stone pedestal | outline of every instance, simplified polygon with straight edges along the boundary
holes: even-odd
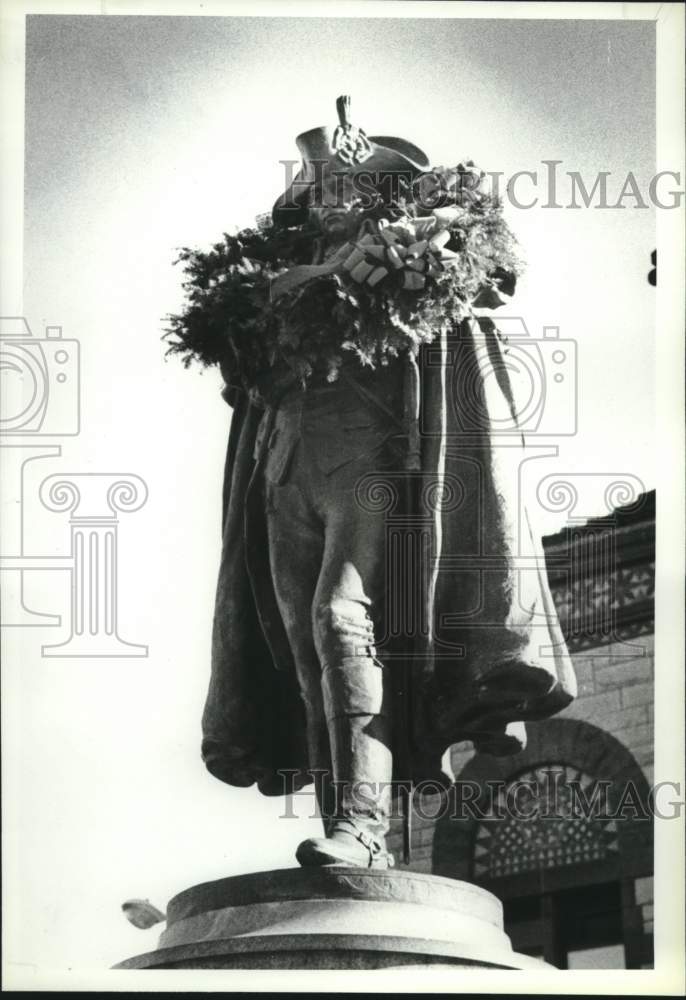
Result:
[[[502,969],[546,969],[543,962],[514,952],[503,928],[502,905],[493,894],[471,884],[442,877],[403,871],[377,871],[335,866],[322,868],[278,870],[231,877],[193,887],[174,897],[168,905],[167,922],[156,951],[131,958],[115,967],[123,969],[219,968],[252,969],[366,969],[461,966]]]

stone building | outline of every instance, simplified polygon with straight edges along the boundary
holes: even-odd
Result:
[[[541,957],[560,968],[652,968],[653,903],[652,898],[653,842],[650,790],[653,779],[653,699],[655,494],[651,491],[630,506],[543,539],[550,583],[580,688],[576,701],[553,719],[527,724],[528,746],[520,753],[503,759],[473,752],[470,744],[459,744],[450,749],[455,784],[446,795],[415,796],[410,869],[473,881],[491,890],[503,901],[506,927],[516,950]],[[401,855],[399,822],[390,839],[397,860]]]

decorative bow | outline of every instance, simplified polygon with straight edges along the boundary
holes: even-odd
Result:
[[[457,254],[446,249],[451,233],[443,221],[433,215],[425,218],[405,219],[392,223],[382,220],[378,223],[378,234],[368,233],[355,243],[352,251],[343,262],[343,267],[353,280],[374,287],[396,271],[401,281],[401,288],[418,292],[425,287],[427,277],[436,277],[444,269],[444,265],[457,258]],[[450,221],[454,221],[458,213],[450,214]]]
[[[391,222],[379,220],[375,232],[367,232],[358,241],[345,243],[328,262],[320,265],[300,265],[290,269],[271,282],[272,300],[294,289],[309,280],[334,273],[349,275],[354,281],[374,287],[387,278],[397,276],[403,289],[419,291],[425,287],[427,278],[436,277],[448,265],[459,258],[457,254],[445,248],[450,239],[450,226],[460,218],[461,210],[455,206],[435,210],[430,216]]]

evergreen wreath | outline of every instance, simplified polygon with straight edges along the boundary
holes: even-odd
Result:
[[[472,182],[483,177],[469,161],[462,171],[470,171],[471,184],[466,196],[456,195],[455,170],[435,169],[431,175],[454,202],[429,211],[408,196],[389,203],[378,194],[371,205],[355,198],[343,208],[358,236],[324,263],[312,266],[311,262],[324,254],[323,237],[315,220],[294,229],[277,228],[271,221],[228,235],[207,251],[182,248],[175,263],[183,264],[185,301],[182,312],[167,317],[167,354],[180,355],[186,368],[194,361],[204,366],[220,365],[226,380],[251,392],[262,385],[266,374],[285,370],[305,386],[315,373],[335,382],[348,351],[368,368],[382,367],[408,349],[416,353],[418,348],[473,313],[471,309],[501,305],[500,291],[511,295],[522,264],[514,237],[503,216],[501,200]]]

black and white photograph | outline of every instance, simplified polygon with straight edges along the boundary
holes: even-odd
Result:
[[[684,941],[684,8],[680,3],[234,2],[188,3],[0,0],[2,128],[0,299],[0,580],[2,588],[3,989],[102,991],[561,993],[682,995],[686,984]]]

